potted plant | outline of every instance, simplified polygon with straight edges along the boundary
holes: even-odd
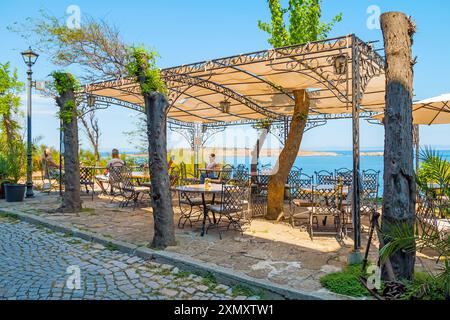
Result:
[[[6,157],[2,154],[0,154],[0,199],[5,199],[5,184],[9,183],[9,181],[7,179],[7,169],[8,165]]]
[[[24,200],[26,185],[18,183],[21,178],[25,172],[24,158],[25,160],[25,150],[24,146],[22,142],[17,141],[8,147],[6,154],[6,175],[9,183],[5,184],[5,197],[7,202],[20,202]]]

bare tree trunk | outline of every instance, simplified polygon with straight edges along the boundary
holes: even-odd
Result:
[[[387,65],[386,70],[386,107],[384,123],[385,127],[384,185],[384,200],[382,220],[382,231],[385,243],[389,243],[389,237],[385,237],[392,232],[392,228],[400,225],[409,229],[413,235],[415,216],[416,187],[413,160],[413,128],[412,105],[413,88],[412,37],[415,27],[412,21],[402,13],[396,12],[391,12],[381,15],[381,24],[383,32]],[[407,252],[399,251],[390,258],[396,279],[412,279],[414,270],[415,258],[415,252]],[[384,267],[383,274],[383,279],[388,280],[388,275]]]
[[[298,155],[302,140],[304,131],[307,123],[310,105],[310,100],[306,91],[307,90],[294,90],[295,102],[295,107],[289,134],[285,143],[285,145],[279,157],[278,164],[278,169],[276,173],[270,177],[268,188],[268,205],[266,219],[271,220],[278,220],[284,213],[285,185],[292,167]]]
[[[64,183],[65,189],[62,206],[60,211],[70,213],[76,213],[80,211],[82,207],[82,203],[80,195],[80,177],[79,154],[78,125],[76,112],[73,112],[72,119],[69,123],[64,121],[62,127],[64,134]],[[61,110],[66,110],[69,101],[75,102],[75,95],[73,91],[69,91],[60,97],[55,98]]]
[[[170,182],[168,170],[167,153],[167,140],[166,129],[167,112],[169,105],[164,95],[159,93],[153,93],[151,94],[144,94],[145,105],[147,114],[147,120],[149,147],[149,155],[152,191],[152,202],[154,221],[154,235],[152,247],[157,248],[163,248],[176,245],[174,223],[174,215],[172,205],[172,199],[170,189]]]
[[[95,157],[97,164],[100,160],[99,145],[99,140],[101,133],[100,134],[100,129],[98,124],[98,120],[95,116],[95,112],[91,112],[90,114],[89,112],[89,122],[84,118],[86,117],[80,117],[81,124],[82,124],[88,139],[93,149]]]

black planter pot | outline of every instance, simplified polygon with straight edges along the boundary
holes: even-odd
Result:
[[[24,199],[26,189],[26,185],[20,184],[6,184],[5,187],[6,201],[9,202],[22,202]]]
[[[0,183],[0,200],[1,200],[5,199],[5,185],[11,182],[7,181],[4,181]]]

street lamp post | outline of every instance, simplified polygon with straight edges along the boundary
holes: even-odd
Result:
[[[22,56],[25,63],[28,67],[27,73],[28,77],[28,95],[27,118],[27,180],[26,184],[27,188],[26,193],[26,197],[30,198],[34,197],[33,188],[33,184],[32,175],[33,171],[32,166],[32,129],[31,131],[32,124],[31,120],[32,110],[32,89],[33,85],[32,76],[32,67],[38,59],[39,55],[31,50],[30,46],[29,49],[21,53]]]

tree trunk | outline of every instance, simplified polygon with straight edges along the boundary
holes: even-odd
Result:
[[[168,170],[167,153],[166,116],[169,106],[165,96],[159,93],[144,94],[145,105],[147,114],[147,120],[149,147],[149,155],[152,191],[152,202],[154,221],[154,235],[152,247],[157,248],[163,248],[176,245],[174,223],[174,215],[172,205],[172,198],[170,190],[170,182]]]
[[[258,164],[260,156],[261,149],[265,142],[269,133],[269,129],[262,129],[259,135],[255,146],[251,154],[252,156],[251,167],[252,179],[256,178],[256,174],[258,170]]]
[[[70,213],[78,213],[82,208],[82,203],[80,195],[80,176],[79,153],[78,125],[76,112],[73,112],[72,119],[70,122],[63,121],[62,129],[64,133],[64,183],[65,189],[62,206],[60,211]],[[75,95],[73,91],[69,91],[56,99],[61,110],[65,109],[68,101],[75,101]]]
[[[381,24],[384,38],[386,59],[386,107],[384,123],[385,127],[384,185],[384,200],[382,220],[382,232],[386,245],[390,240],[385,236],[391,233],[393,227],[401,225],[410,229],[412,235],[413,233],[415,218],[415,201],[416,187],[413,160],[413,134],[412,107],[413,85],[412,54],[412,36],[414,32],[414,25],[404,14],[396,12],[391,12],[381,15]],[[414,270],[415,258],[415,252],[408,252],[398,251],[390,259],[396,279],[412,279]],[[386,268],[383,271],[383,280],[390,280]]]
[[[278,220],[284,213],[285,185],[292,167],[298,155],[304,132],[308,120],[308,116],[310,105],[310,100],[306,91],[307,90],[294,90],[295,102],[295,107],[289,134],[285,143],[285,145],[279,157],[276,173],[270,177],[268,188],[268,205],[266,219],[271,220]]]

